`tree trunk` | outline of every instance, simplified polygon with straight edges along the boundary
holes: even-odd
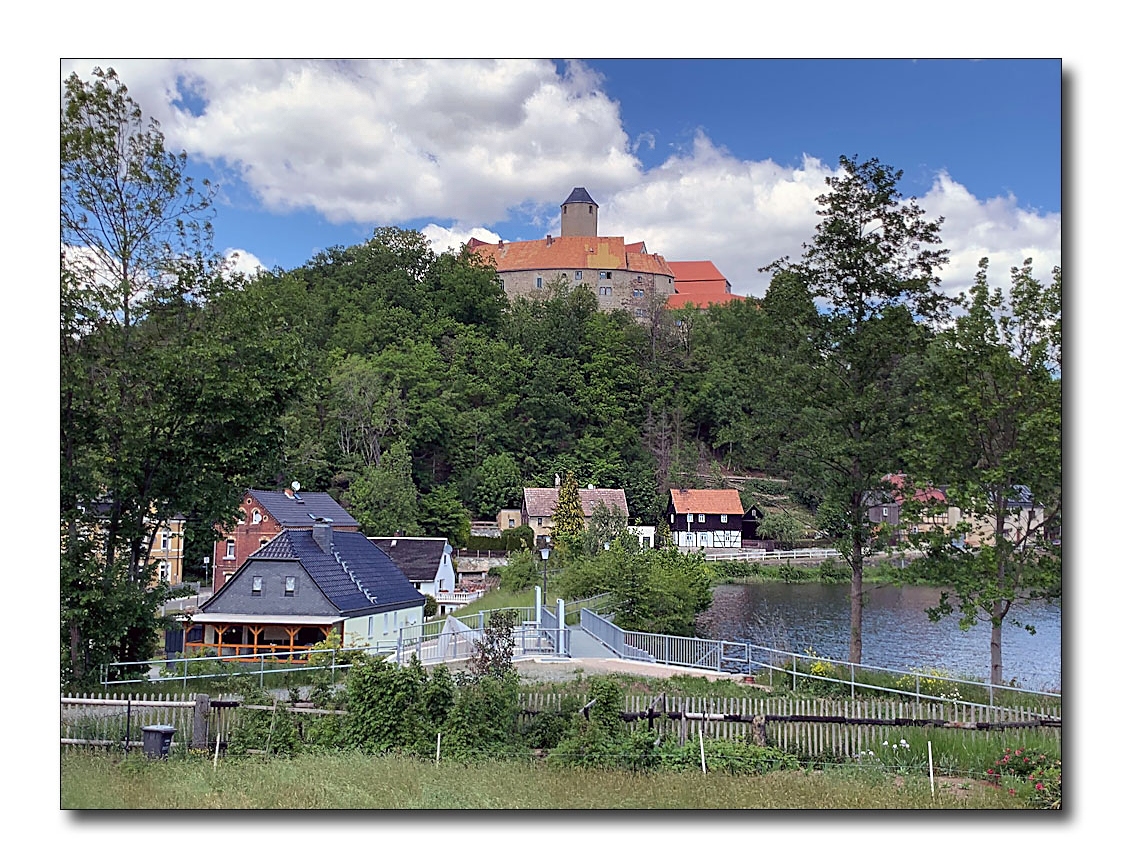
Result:
[[[1001,494],[996,508],[994,542],[997,548],[997,599],[991,604],[990,671],[990,682],[995,686],[1003,683],[1001,631],[1003,619],[1008,607],[1003,598],[1006,586],[1006,552],[1004,548],[1005,539],[1003,534],[1006,515],[1006,496]]]
[[[862,547],[857,541],[853,541],[852,552],[852,576],[850,596],[850,624],[849,661],[854,664],[861,664],[862,656],[863,557]]]

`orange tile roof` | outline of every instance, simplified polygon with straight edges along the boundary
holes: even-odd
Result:
[[[729,514],[740,514],[744,512],[738,491],[734,489],[713,490],[681,489],[674,488],[670,490],[674,510],[678,513]]]
[[[704,286],[688,287],[685,291],[680,291],[680,284],[676,282],[676,293],[668,297],[665,304],[669,309],[683,308],[688,302],[699,308],[705,308],[712,304],[724,304],[741,296],[730,294],[724,285],[712,284]]]
[[[636,244],[625,245],[623,237],[594,237],[566,236],[527,241],[519,241],[490,244],[471,239],[468,246],[483,261],[496,267],[497,271],[504,272],[543,269],[566,270],[625,270],[675,276],[662,256],[630,251]]]
[[[724,283],[729,283],[712,261],[676,261],[668,262],[669,267],[674,271],[676,282],[694,282],[699,281],[703,282],[720,281]]]

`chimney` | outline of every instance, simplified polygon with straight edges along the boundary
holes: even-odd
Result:
[[[546,237],[546,243],[547,247],[551,246],[553,242],[553,239],[551,234],[547,234]]]
[[[294,495],[293,491],[289,488],[284,488],[284,492],[287,498],[293,499]]]
[[[331,554],[332,540],[332,520],[329,518],[314,516],[314,524],[312,530],[312,535],[313,539],[322,550],[322,551]]]

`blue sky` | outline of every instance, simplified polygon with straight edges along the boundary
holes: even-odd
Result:
[[[193,174],[210,178],[221,188],[214,233],[218,250],[237,252],[244,267],[293,268],[328,246],[362,243],[379,224],[419,229],[441,250],[470,238],[528,240],[558,231],[558,207],[574,186],[585,186],[600,206],[599,233],[621,235],[673,260],[712,259],[738,293],[761,295],[768,282],[757,269],[785,254],[796,258],[815,227],[815,198],[841,154],[875,157],[903,171],[902,192],[918,196],[929,215],[946,217],[943,239],[952,256],[942,280],[951,292],[969,284],[980,256],[989,255],[996,280],[1004,282],[1007,269],[1031,255],[1044,280],[1061,256],[1061,63],[1056,60],[725,60],[435,61],[113,60],[63,60],[62,75],[113,65],[145,112],[159,119],[170,144],[189,152]]]

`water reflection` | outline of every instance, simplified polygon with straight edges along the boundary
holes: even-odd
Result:
[[[714,588],[712,607],[698,618],[699,635],[717,639],[742,640],[797,652],[815,651],[820,656],[847,659],[850,609],[848,584],[770,584],[754,585],[725,585]],[[988,679],[990,627],[980,624],[966,632],[959,629],[956,616],[932,623],[925,611],[939,602],[941,589],[930,587],[899,586],[866,587],[863,626],[863,661],[867,664],[898,669],[933,667],[971,678]],[[1039,689],[1061,689],[1061,611],[1059,605],[1036,602],[1014,609],[1006,621],[1003,638],[1004,679],[1016,678],[1021,686]],[[1035,626],[1035,635],[1009,624],[1013,618]]]

